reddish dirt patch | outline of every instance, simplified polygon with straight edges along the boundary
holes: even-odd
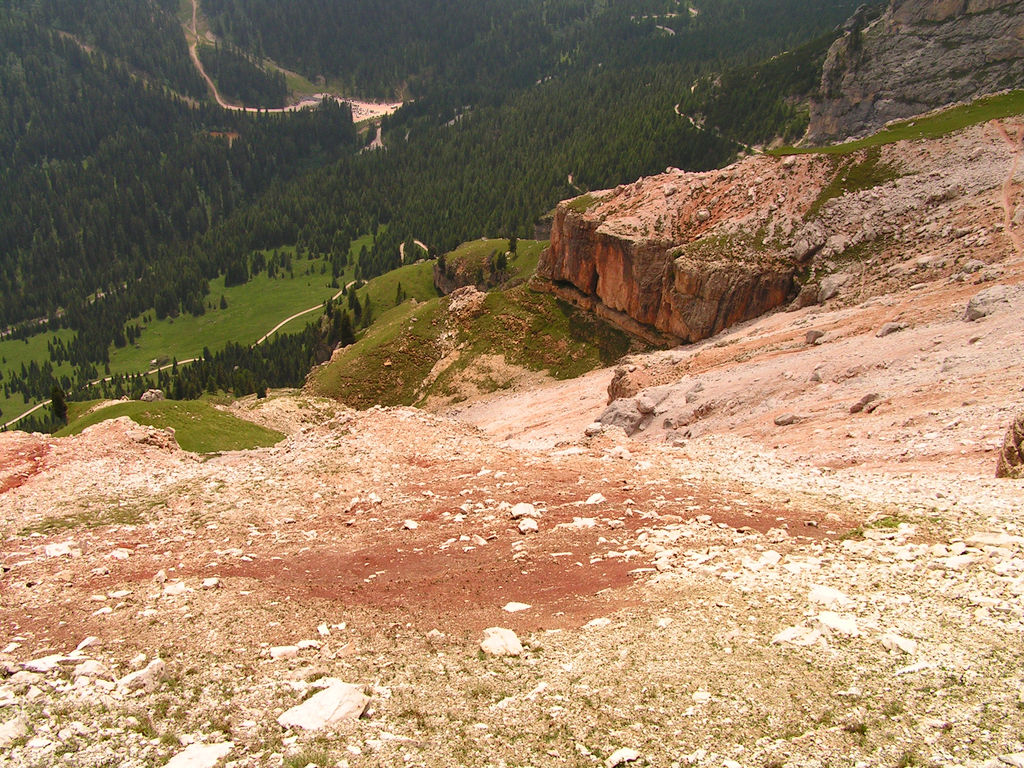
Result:
[[[572,627],[630,601],[622,594],[615,596],[613,608],[603,590],[615,590],[633,582],[629,572],[643,564],[636,561],[605,560],[589,565],[587,555],[578,553],[556,558],[547,553],[513,562],[505,546],[491,545],[466,552],[408,551],[382,552],[383,546],[353,551],[326,549],[283,560],[246,563],[223,568],[224,577],[248,577],[296,599],[314,598],[404,614],[422,632],[435,628],[445,632],[478,630],[499,622],[517,629],[535,630]],[[529,603],[532,609],[514,614],[503,613],[500,608],[509,601]]]
[[[4,443],[0,445],[0,494],[21,486],[34,476],[40,473],[43,468],[43,459],[51,452],[48,444],[35,442],[27,444],[19,441],[11,445]]]

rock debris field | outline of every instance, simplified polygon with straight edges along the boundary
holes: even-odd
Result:
[[[1003,209],[980,203],[981,189],[949,216],[971,216],[972,245],[942,239],[941,222],[926,223],[926,241],[947,243],[930,261],[919,252],[877,263],[878,281],[854,272],[834,299],[744,324],[697,345],[635,357],[580,379],[484,397],[438,414],[407,408],[357,410],[292,392],[236,403],[233,413],[283,431],[288,437],[272,448],[202,456],[181,451],[171,433],[114,419],[67,439],[13,432],[0,436],[0,765],[9,766],[725,766],[1024,766],[1024,480],[994,477],[1006,427],[1024,407],[1024,266],[998,225]]]

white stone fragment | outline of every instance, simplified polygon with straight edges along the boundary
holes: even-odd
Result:
[[[512,630],[499,627],[491,627],[484,630],[484,636],[480,646],[481,650],[486,654],[498,656],[504,656],[508,655],[515,656],[522,654],[524,649],[516,635]]]
[[[917,650],[917,642],[912,639],[905,638],[895,633],[888,633],[879,638],[883,647],[890,651],[901,651],[909,655],[914,655]]]
[[[511,519],[519,519],[525,517],[532,518],[537,516],[537,512],[534,505],[524,502],[519,502],[511,507],[510,512]]]
[[[590,505],[595,505],[603,503],[607,500],[601,493],[594,493],[586,500],[585,504]]]
[[[188,590],[188,589],[184,581],[178,581],[165,584],[163,588],[163,594],[167,596],[175,596],[185,594]]]
[[[130,673],[118,681],[117,686],[125,691],[141,690],[148,692],[154,691],[162,679],[166,666],[165,662],[159,658],[155,658],[143,669]]]
[[[231,751],[234,746],[233,742],[228,741],[210,744],[193,743],[184,750],[173,757],[166,764],[165,768],[212,768]]]
[[[67,542],[62,542],[49,544],[45,546],[44,551],[46,557],[50,558],[66,556],[73,557],[77,551],[79,555],[81,552],[75,549],[73,540]]]
[[[365,710],[370,699],[364,694],[362,687],[332,678],[329,686],[304,702],[284,712],[277,720],[280,725],[287,728],[300,728],[306,730],[317,730],[345,720],[353,720],[359,718]]]
[[[818,622],[831,631],[837,633],[849,636],[857,636],[860,634],[855,617],[844,616],[831,611],[823,611],[817,615]]]
[[[539,526],[535,519],[531,518],[522,518],[518,525],[518,530],[523,534],[535,533],[539,531]]]
[[[72,673],[72,678],[87,677],[97,679],[102,679],[113,680],[115,675],[101,663],[95,660],[87,660],[76,666]]]
[[[291,659],[297,657],[300,648],[296,645],[286,645],[284,646],[277,646],[271,647],[269,652],[271,659],[278,660]]]
[[[28,732],[28,723],[23,717],[19,716],[0,724],[0,749],[6,748],[13,742],[24,737]]]
[[[613,768],[630,762],[634,762],[640,758],[640,753],[634,749],[628,748],[620,748],[615,751],[605,760],[605,768]]]
[[[785,629],[776,634],[771,640],[771,644],[780,644],[784,643],[804,647],[815,644],[821,637],[821,631],[802,626],[794,626]]]
[[[49,673],[58,667],[62,663],[77,660],[75,657],[67,656],[60,654],[54,654],[27,661],[21,664],[22,668],[28,671],[43,674]]]
[[[533,607],[529,604],[519,602],[509,601],[503,608],[504,611],[511,613],[527,610]]]
[[[849,597],[839,590],[827,586],[819,585],[814,585],[809,593],[808,598],[809,602],[820,604],[830,609],[845,607],[851,605],[853,601]]]

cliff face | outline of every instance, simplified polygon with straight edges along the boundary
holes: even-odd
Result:
[[[820,100],[812,105],[807,141],[818,143],[861,136],[878,129],[891,120],[911,117],[940,107],[1004,89],[1019,87],[1024,80],[1024,0],[893,0],[882,17],[867,25],[861,12],[847,22],[843,36],[832,45],[824,65]]]
[[[542,256],[535,285],[585,308],[654,343],[669,344],[706,338],[737,322],[753,318],[784,303],[793,291],[793,276],[806,249],[794,252],[791,235],[820,189],[828,166],[818,158],[804,157],[785,160],[757,156],[720,171],[694,174],[671,170],[662,175],[560,204],[554,217],[550,247]]]

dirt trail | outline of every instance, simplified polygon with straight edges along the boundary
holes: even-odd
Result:
[[[274,327],[256,341],[252,346],[258,346],[288,323],[295,319],[323,308],[322,303],[298,312],[277,323]],[[1,425],[0,429],[7,429],[15,426],[18,422],[50,404],[53,401],[48,399],[34,406],[29,410],[19,415],[13,419]],[[176,366],[181,366],[196,362],[199,358],[193,357],[152,368],[146,371],[145,375],[152,375]],[[331,300],[335,301],[349,288],[356,282],[351,280],[345,287],[332,296]],[[91,385],[112,381],[113,376],[108,376],[92,381]]]
[[[219,106],[226,109],[251,113],[283,113],[316,107],[324,99],[332,99],[340,103],[349,104],[353,112],[353,120],[357,122],[368,119],[374,119],[394,112],[402,106],[401,102],[390,103],[386,102],[370,102],[339,97],[328,93],[319,93],[303,98],[292,104],[280,108],[251,107],[231,103],[221,95],[215,83],[205,69],[198,54],[199,37],[197,20],[198,12],[198,0],[192,0],[192,14],[191,27],[185,27],[190,36],[189,49],[190,57],[196,69],[204,79],[211,94]]]

